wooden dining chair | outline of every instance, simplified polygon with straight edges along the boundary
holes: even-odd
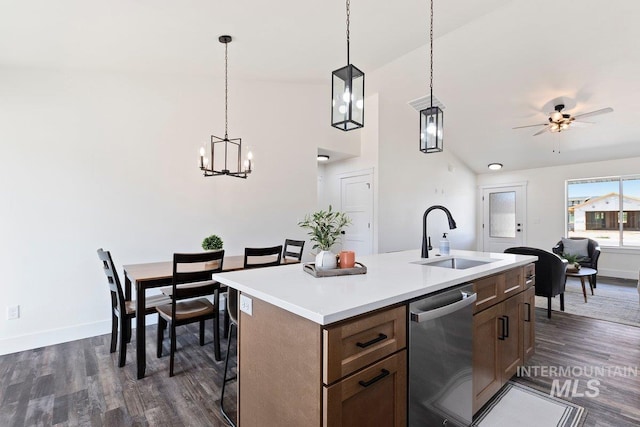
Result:
[[[123,367],[126,362],[126,348],[131,339],[131,320],[136,317],[136,303],[132,300],[126,300],[122,289],[120,280],[113,262],[110,252],[99,248],[97,254],[103,265],[103,270],[107,278],[108,285],[110,290],[111,304],[111,313],[112,321],[110,351],[112,353],[116,352],[117,341],[120,340],[119,367]],[[171,300],[164,295],[155,295],[153,296],[148,296],[145,301],[146,306],[144,315],[156,313],[155,306],[162,305],[167,303]]]
[[[199,344],[204,346],[205,321],[213,318],[214,348],[215,359],[220,361],[219,319],[218,312],[219,290],[220,284],[211,279],[211,275],[222,271],[224,255],[224,250],[210,252],[188,254],[182,253],[175,253],[173,257],[173,271],[171,299],[169,304],[156,307],[159,315],[157,334],[157,356],[162,358],[164,331],[168,325],[170,332],[170,360],[169,377],[174,376],[174,357],[176,349],[176,326],[199,322]],[[207,295],[213,295],[213,304],[206,297]],[[205,263],[204,268],[200,265],[193,265]]]
[[[283,258],[285,259],[290,258],[298,260],[296,261],[301,261],[303,250],[305,244],[305,240],[299,240],[285,239],[285,242],[283,252]]]
[[[223,416],[228,423],[234,427],[236,426],[235,422],[230,418],[224,408],[224,396],[227,383],[236,379],[237,375],[227,378],[227,375],[231,340],[234,329],[237,329],[238,320],[238,293],[236,289],[229,288],[226,299],[227,303],[227,311],[230,322],[225,360],[222,388],[221,387],[220,409]],[[261,248],[245,248],[244,257],[244,269],[249,269],[273,266],[277,266],[281,264],[283,245]]]

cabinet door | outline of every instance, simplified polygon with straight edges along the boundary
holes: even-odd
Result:
[[[502,304],[497,304],[473,316],[473,413],[477,412],[502,386],[502,379],[499,354],[501,332],[499,319]]]
[[[505,288],[505,274],[498,274],[476,280],[473,284],[473,291],[478,295],[475,303],[473,312],[476,313],[498,303],[503,299],[502,295]]]
[[[524,362],[527,362],[535,352],[535,288],[530,286],[523,294],[523,302],[521,305],[521,317],[523,340],[523,354]]]
[[[323,387],[324,400],[323,411],[323,425],[327,427],[342,426],[357,427],[361,426],[400,427],[406,426],[407,414],[407,383],[406,350],[403,350],[365,369],[350,376],[329,387]]]
[[[502,383],[506,383],[517,371],[517,367],[523,364],[523,350],[522,327],[521,317],[520,313],[523,300],[523,294],[521,293],[506,300],[500,304],[502,307],[501,313],[498,319],[501,334],[498,338],[500,342],[500,363],[502,375]]]

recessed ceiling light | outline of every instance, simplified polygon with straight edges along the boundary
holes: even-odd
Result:
[[[317,161],[321,162],[325,162],[329,160],[331,158],[328,155],[320,154],[318,155],[317,156]]]
[[[504,166],[500,163],[490,163],[488,166],[489,169],[492,170],[499,170]]]

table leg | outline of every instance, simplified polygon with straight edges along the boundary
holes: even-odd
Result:
[[[581,276],[580,278],[583,292],[584,298],[585,303],[587,303],[587,297],[585,283],[584,276]]]
[[[145,347],[146,343],[145,336],[145,325],[146,321],[145,317],[145,290],[140,282],[136,282],[136,349],[137,371],[137,378],[140,379],[144,378],[146,365],[146,351]]]

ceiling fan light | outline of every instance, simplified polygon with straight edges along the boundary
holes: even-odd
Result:
[[[559,111],[555,111],[549,115],[552,121],[557,122],[561,121],[563,119],[563,115]]]

